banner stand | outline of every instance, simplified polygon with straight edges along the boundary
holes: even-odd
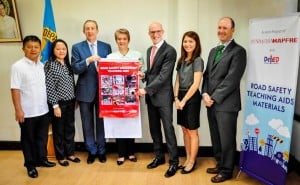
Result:
[[[240,161],[240,170],[266,184],[275,185],[284,185],[286,180],[287,170],[290,152],[291,135],[292,131],[294,111],[299,62],[299,43],[300,23],[299,15],[294,15],[290,16],[263,19],[251,19],[249,23],[249,47],[247,73],[245,114],[241,144]]]

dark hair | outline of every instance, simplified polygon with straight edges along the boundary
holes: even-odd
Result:
[[[41,40],[39,39],[40,38],[34,35],[29,35],[27,36],[23,39],[23,49],[25,47],[26,43],[30,41],[34,42],[38,42],[41,46]]]
[[[187,53],[184,48],[183,46],[183,42],[185,38],[185,37],[189,37],[196,41],[196,45],[195,49],[192,54],[192,58],[188,61],[186,62],[189,64],[193,62],[197,57],[201,56],[202,49],[201,46],[200,39],[197,33],[193,31],[189,31],[185,33],[184,34],[182,38],[181,51],[181,55],[179,59],[178,58],[177,68],[181,68],[180,67],[183,61],[187,57]]]
[[[61,39],[59,39],[55,40],[52,44],[52,48],[49,59],[49,62],[54,62],[56,59],[57,58],[54,53],[55,47],[57,44],[58,43],[63,43],[66,47],[67,51],[66,58],[65,56],[64,61],[67,67],[70,74],[73,74],[72,68],[70,64],[69,54],[68,50],[68,46],[66,42],[65,41]]]
[[[3,1],[1,0],[0,3],[1,6],[2,4],[5,10],[6,7]]]

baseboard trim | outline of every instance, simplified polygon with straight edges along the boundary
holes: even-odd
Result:
[[[0,141],[0,150],[21,150],[21,146],[19,141]],[[153,152],[153,147],[152,143],[135,143],[136,149],[135,147],[136,152],[141,153],[149,153]],[[295,171],[299,176],[300,174],[300,161],[296,160],[294,156],[290,156],[290,158],[288,166],[288,172]],[[213,155],[212,147],[210,146],[200,146],[199,149],[198,153],[198,157],[212,157]],[[107,153],[115,153],[116,151],[116,144],[109,141],[106,145]],[[78,151],[86,151],[85,147],[83,142],[76,142],[75,145],[75,150]],[[178,146],[178,154],[181,158],[185,156],[185,150],[184,146]],[[235,163],[238,167],[239,163],[239,153],[237,150],[236,155],[236,159]],[[165,144],[164,147],[166,153],[167,149]]]
[[[299,176],[300,174],[300,161],[297,160],[294,156],[290,155],[289,159],[288,168],[288,173],[293,172],[291,171],[295,171]]]
[[[0,141],[0,150],[21,150],[21,146],[19,141]]]
[[[294,120],[298,121],[299,123],[300,121],[300,115],[296,114],[294,114]]]
[[[21,150],[21,147],[20,142],[16,141],[0,141],[0,150]],[[153,147],[152,143],[135,143],[135,151],[141,153],[148,153],[153,152]],[[200,146],[199,149],[198,156],[201,157],[212,157],[213,155],[211,146]],[[107,142],[106,145],[107,153],[115,153],[116,151],[116,144],[112,142]],[[86,151],[85,146],[83,142],[76,142],[75,145],[75,150],[78,151]],[[179,156],[185,156],[185,150],[184,146],[178,146],[178,150]],[[166,153],[167,151],[166,145],[165,144],[164,147]]]

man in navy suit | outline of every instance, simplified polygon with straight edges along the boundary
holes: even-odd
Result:
[[[214,156],[217,162],[215,167],[207,169],[207,173],[217,174],[210,179],[214,183],[219,183],[231,178],[233,173],[236,148],[236,132],[238,112],[241,110],[240,82],[246,67],[246,52],[244,48],[239,45],[234,41],[233,36],[235,29],[235,24],[232,18],[228,17],[224,17],[219,20],[217,32],[220,41],[220,45],[212,49],[209,54],[207,65],[203,78],[202,98],[207,108],[207,113],[213,150]]]
[[[153,141],[153,145],[155,156],[154,160],[146,167],[149,169],[155,168],[158,166],[165,163],[165,159],[163,147],[163,141],[161,127],[161,121],[162,123],[164,132],[169,155],[170,153],[169,167],[165,174],[165,177],[170,177],[176,174],[179,161],[177,153],[177,142],[172,120],[173,122],[173,102],[174,98],[172,82],[173,71],[176,60],[176,50],[163,39],[164,30],[160,23],[152,23],[149,27],[149,35],[154,46],[149,47],[147,51],[147,70],[145,73],[141,73],[140,77],[144,77],[144,81],[146,81],[146,87],[138,90],[140,95],[146,95],[146,100],[148,112],[149,124],[151,136]]]
[[[108,44],[97,40],[97,36],[99,32],[97,22],[93,20],[86,20],[83,26],[83,32],[86,36],[86,40],[73,45],[72,50],[72,56],[71,60],[74,73],[78,75],[78,79],[76,85],[76,98],[79,104],[80,111],[85,145],[87,150],[89,153],[87,160],[88,165],[89,164],[93,163],[96,157],[98,157],[100,162],[106,162],[106,157],[103,118],[99,118],[99,109],[98,86],[97,61],[102,58],[106,58],[107,55],[111,53],[111,46]]]

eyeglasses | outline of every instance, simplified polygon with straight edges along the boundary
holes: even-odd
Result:
[[[162,31],[163,30],[158,30],[154,31],[149,31],[149,34],[154,35],[156,33],[160,34]]]

